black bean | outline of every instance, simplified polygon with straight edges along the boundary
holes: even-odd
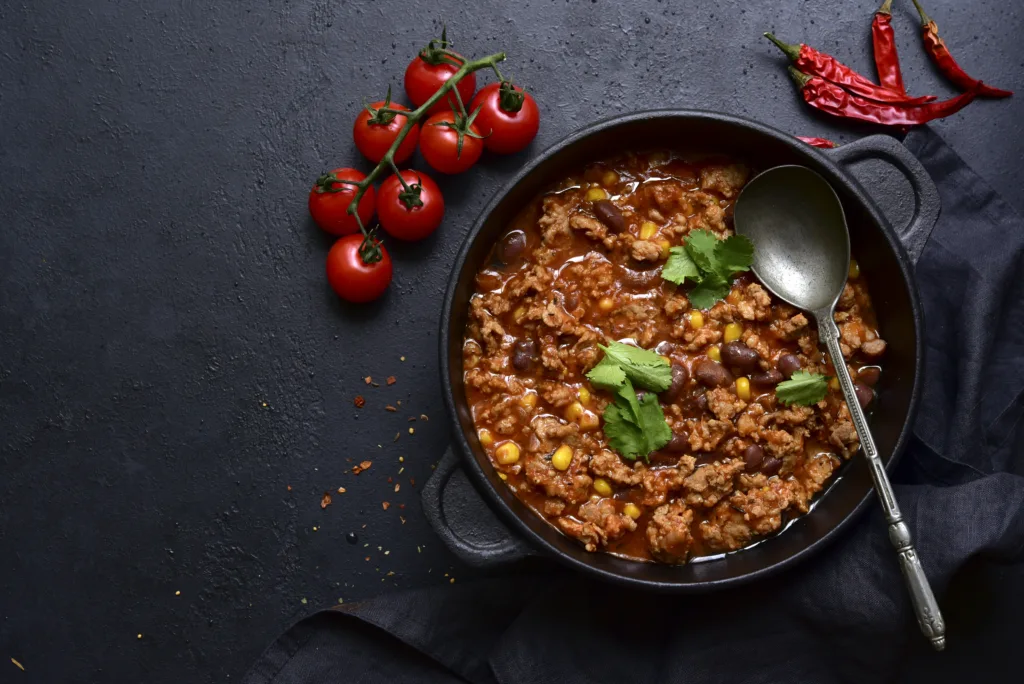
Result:
[[[749,445],[744,452],[744,457],[746,468],[747,470],[752,472],[758,470],[761,466],[764,459],[764,453],[762,447],[756,444]]]
[[[513,346],[512,363],[516,370],[523,372],[529,371],[532,367],[537,358],[537,347],[534,339],[526,339],[524,340],[517,340]]]
[[[870,404],[874,397],[874,393],[871,387],[862,383],[858,382],[854,383],[854,387],[858,402],[862,408],[866,408]]]
[[[783,380],[783,376],[781,372],[773,368],[772,370],[753,373],[749,376],[750,382],[755,385],[770,386],[776,385]]]
[[[669,388],[661,394],[662,400],[668,403],[675,403],[680,397],[685,387],[689,380],[690,375],[688,369],[680,363],[671,363],[671,383]]]
[[[603,223],[613,232],[623,232],[626,228],[626,222],[621,210],[615,204],[610,201],[605,199],[594,202],[593,207],[594,216]]]
[[[867,366],[860,369],[857,374],[857,379],[870,387],[874,387],[880,378],[881,369],[877,366]]]
[[[722,363],[729,367],[735,367],[745,371],[752,370],[758,366],[760,358],[757,352],[740,341],[732,341],[722,345],[720,349]]]
[[[689,450],[689,442],[687,436],[682,434],[674,433],[672,438],[663,449],[670,452],[681,452]]]
[[[763,460],[761,467],[761,472],[770,477],[777,474],[782,465],[782,461],[775,457],[769,457]]]
[[[701,358],[694,362],[693,367],[693,373],[695,378],[709,388],[729,386],[734,379],[730,371],[723,365],[706,358]]]
[[[527,241],[526,234],[521,230],[512,230],[503,237],[499,249],[499,257],[503,263],[508,264],[515,260],[525,249],[527,245]]]
[[[788,379],[797,371],[801,369],[801,364],[799,358],[792,354],[783,354],[777,361],[777,367],[784,377]]]

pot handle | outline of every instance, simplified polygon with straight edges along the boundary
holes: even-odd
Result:
[[[822,151],[835,162],[857,177],[856,167],[860,162],[880,160],[894,167],[908,182],[912,192],[911,197],[899,187],[877,182],[861,183],[887,216],[912,215],[903,227],[893,226],[901,242],[907,250],[912,262],[916,264],[939,216],[941,205],[938,191],[933,181],[918,159],[900,142],[888,135],[877,134],[865,137],[851,143]],[[876,181],[876,174],[858,177],[867,180]]]
[[[510,563],[535,555],[532,550],[499,521],[467,477],[453,448],[449,446],[423,490],[421,496],[424,512],[431,526],[453,553],[463,561],[474,567],[489,567]]]

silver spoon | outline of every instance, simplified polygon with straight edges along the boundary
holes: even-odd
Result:
[[[849,235],[842,206],[836,193],[826,180],[810,169],[800,166],[780,166],[761,173],[747,184],[734,205],[734,224],[737,233],[747,236],[755,245],[753,271],[767,289],[789,304],[811,312],[817,321],[820,340],[824,341],[834,366],[888,524],[889,537],[899,556],[900,566],[912,599],[920,628],[937,651],[945,647],[945,626],[941,613],[913,545],[909,529],[903,520],[890,483],[857,398],[854,387],[840,350],[838,329],[833,319],[835,307],[847,280],[850,261]]]

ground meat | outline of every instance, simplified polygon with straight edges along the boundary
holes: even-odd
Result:
[[[539,388],[541,395],[545,401],[554,406],[560,408],[565,407],[577,399],[577,392],[576,388],[559,383],[545,381],[540,383]]]
[[[770,478],[764,486],[735,493],[729,497],[728,504],[743,513],[743,518],[749,528],[759,534],[767,534],[773,532],[781,526],[782,518],[782,512],[791,504],[792,498],[790,485],[778,478]]]
[[[590,472],[597,476],[605,478],[616,483],[630,486],[639,484],[643,479],[645,472],[644,465],[635,462],[632,466],[626,464],[618,455],[608,450],[602,450],[592,456],[589,464]]]
[[[595,240],[602,241],[608,237],[607,227],[597,219],[580,214],[575,214],[569,220],[569,226],[574,230],[583,231],[588,238]]]
[[[700,177],[700,189],[720,192],[725,198],[731,198],[735,196],[746,182],[750,172],[746,166],[739,164],[731,164],[720,166],[708,166],[701,170]]]
[[[707,392],[706,395],[709,410],[721,421],[726,421],[730,420],[747,406],[746,402],[736,396],[730,389],[720,388],[716,388]]]
[[[544,501],[543,508],[544,514],[548,516],[558,516],[562,514],[566,506],[566,503],[560,499],[554,498],[549,498]]]
[[[834,423],[830,431],[829,438],[829,442],[840,450],[843,456],[847,458],[855,453],[860,448],[859,438],[857,434],[847,407],[843,404],[841,411],[840,416]]]
[[[715,507],[707,520],[700,523],[699,528],[703,542],[710,549],[716,551],[729,551],[738,549],[748,544],[753,537],[753,533],[740,512],[735,509],[727,501],[720,503]]]
[[[814,494],[820,491],[839,465],[838,459],[830,454],[820,454],[804,464],[798,486],[793,488],[793,504],[801,512],[807,512],[810,500]]]
[[[802,451],[804,444],[801,431],[797,429],[791,432],[783,429],[770,429],[761,431],[761,436],[764,441],[764,448],[771,455],[781,459],[789,455],[796,454]]]
[[[855,295],[855,291],[853,287],[849,282],[844,287],[844,289],[837,303],[837,309],[840,311],[845,311],[851,309],[854,305],[856,300]]]
[[[743,320],[752,321],[765,321],[771,319],[771,297],[759,283],[749,283],[742,292],[735,306],[739,315]]]
[[[694,470],[696,460],[691,456],[683,456],[675,467],[655,469],[645,469],[642,474],[643,497],[642,502],[644,506],[656,506],[665,502],[670,492],[681,489],[685,480]]]
[[[689,441],[692,451],[712,451],[717,447],[724,437],[732,431],[733,425],[729,421],[699,419],[701,420],[689,430]]]
[[[602,540],[600,529],[592,523],[588,522],[581,522],[572,518],[564,517],[560,517],[555,521],[558,526],[564,533],[581,541],[588,552],[596,552]]]
[[[627,532],[635,530],[637,526],[636,521],[624,514],[617,512],[615,503],[612,499],[602,498],[603,499],[592,500],[580,506],[578,514],[581,519],[594,525],[600,530],[600,534],[603,544],[617,539]]]
[[[538,442],[535,448],[530,450],[545,453],[551,453],[565,438],[576,435],[580,427],[574,423],[567,423],[553,416],[545,415],[534,419],[530,425]]]
[[[723,463],[715,462],[698,467],[690,476],[685,479],[683,486],[686,492],[686,503],[692,506],[712,507],[721,499],[732,491],[734,487],[733,478],[745,468],[743,460],[735,459]]]
[[[656,243],[644,240],[635,240],[630,247],[632,258],[638,261],[658,261],[661,257],[661,247]]]
[[[544,213],[538,220],[538,226],[541,231],[543,241],[546,245],[555,246],[567,243],[571,236],[567,207],[559,197],[549,196],[544,198],[542,204]]]
[[[691,526],[693,519],[693,512],[678,501],[658,507],[653,514],[646,531],[649,548],[654,557],[667,563],[682,563],[686,561],[692,543]]]
[[[687,323],[681,321],[680,325],[673,329],[673,336],[676,336],[677,329],[685,343],[681,347],[687,351],[695,351],[703,349],[712,344],[719,342],[722,338],[723,334],[722,330],[706,325],[697,330],[693,330]]]
[[[662,215],[670,215],[674,213],[678,206],[682,193],[682,188],[678,184],[663,182],[658,183],[651,183],[645,184],[645,190],[648,196],[653,202]]]
[[[557,471],[552,465],[549,457],[533,454],[526,457],[524,472],[527,481],[544,492],[546,496],[563,500],[569,504],[580,503],[588,498],[593,478],[586,474],[586,465],[583,458],[578,453],[574,456],[573,461],[568,470],[564,471]]]
[[[674,295],[666,298],[663,305],[663,309],[666,315],[673,318],[689,310],[690,304],[687,298],[681,295]]]
[[[797,338],[809,324],[808,320],[803,313],[798,313],[790,318],[773,326],[778,334],[785,339],[789,340]]]

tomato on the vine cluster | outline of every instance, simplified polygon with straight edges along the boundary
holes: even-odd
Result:
[[[466,171],[478,161],[483,152],[483,143],[479,129],[470,121],[461,121],[462,117],[451,112],[432,115],[425,123],[420,137],[420,147],[423,157],[434,169],[447,174],[457,174]],[[465,132],[460,133],[459,126],[466,126]]]
[[[376,299],[384,293],[392,279],[392,263],[389,254],[379,241],[373,240],[371,250],[376,249],[379,253],[379,259],[375,261],[368,261],[363,254],[364,239],[362,235],[351,235],[339,239],[332,247],[327,256],[326,267],[328,281],[338,296],[350,302],[363,303]]]
[[[366,175],[353,168],[338,168],[320,177],[311,189],[308,199],[308,206],[311,216],[319,227],[329,233],[337,235],[347,235],[360,231],[355,216],[346,213],[356,193],[356,186],[349,183],[341,183],[337,181],[362,182]],[[357,204],[357,213],[364,226],[369,224],[375,209],[375,190],[370,186]]]
[[[416,107],[421,106],[440,89],[442,85],[454,75],[466,61],[464,57],[449,50],[445,29],[443,29],[440,41],[431,40],[426,47],[411,61],[406,70],[404,78],[404,85],[409,98]],[[455,86],[464,105],[470,102],[476,89],[475,73],[467,73]],[[427,112],[432,114],[460,109],[456,96],[450,90],[446,97],[439,99]]]
[[[437,229],[443,219],[444,211],[444,201],[442,193],[435,182],[428,175],[412,170],[401,171],[401,177],[405,182],[404,186],[397,173],[382,183],[378,196],[378,212],[381,225],[386,232],[393,237],[404,240],[418,240],[427,237]],[[406,199],[415,206],[410,207],[406,203]]]
[[[382,108],[409,111],[404,105],[390,102],[390,90],[386,101],[375,102],[363,109],[357,117],[353,129],[354,142],[361,153],[374,163],[379,163],[384,157],[407,122],[407,117],[403,115],[377,111]],[[414,123],[393,155],[395,164],[401,164],[407,161],[415,151],[419,137],[419,125]]]
[[[475,122],[477,127],[484,135],[483,145],[490,151],[501,154],[510,154],[521,151],[533,140],[539,129],[539,110],[533,97],[518,87],[505,82],[490,84],[482,88],[474,98],[469,110],[475,112],[479,109]]]

